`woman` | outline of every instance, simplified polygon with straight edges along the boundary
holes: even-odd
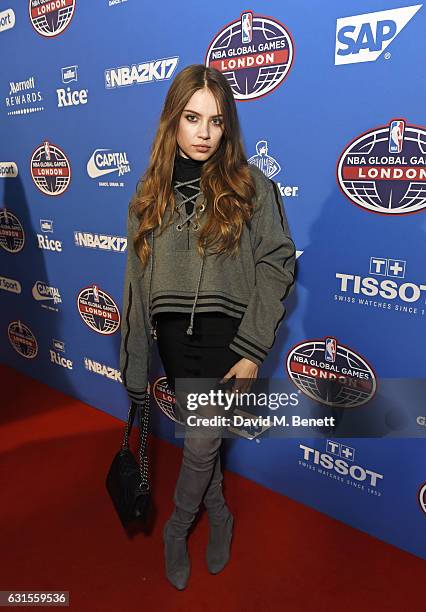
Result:
[[[169,384],[174,390],[175,378],[208,378],[228,380],[235,377],[234,390],[247,391],[272,345],[285,311],[282,302],[294,285],[295,250],[277,186],[256,167],[248,164],[243,148],[235,102],[228,81],[218,70],[192,64],[177,75],[168,91],[147,169],[129,206],[128,229],[128,251],[125,280],[120,361],[123,382],[132,401],[142,403],[147,386],[152,343],[156,340]],[[228,561],[234,519],[222,495],[222,475],[219,451],[222,439],[220,428],[209,427],[208,435],[202,435],[201,428],[190,427],[186,423],[182,463],[174,495],[175,508],[163,531],[167,579],[178,589],[185,588],[191,571],[185,539],[203,501],[208,513],[210,529],[206,557],[210,573],[220,572]],[[214,406],[203,407],[203,415],[217,414]],[[180,405],[181,414],[185,414],[185,407]]]

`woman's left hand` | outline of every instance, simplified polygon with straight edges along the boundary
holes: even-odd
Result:
[[[236,379],[232,390],[240,392],[248,392],[254,379],[258,378],[257,377],[259,366],[247,358],[243,358],[235,363],[232,367],[223,377],[220,382],[225,382],[234,376]]]

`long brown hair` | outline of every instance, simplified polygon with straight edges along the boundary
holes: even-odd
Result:
[[[241,138],[239,122],[234,97],[226,77],[219,71],[201,64],[192,64],[177,74],[168,91],[155,138],[153,142],[148,166],[132,199],[131,206],[139,221],[139,227],[134,239],[134,247],[144,267],[147,263],[151,248],[148,242],[148,233],[158,226],[164,226],[162,222],[167,207],[171,205],[171,215],[173,215],[175,204],[172,181],[175,156],[177,152],[177,134],[181,115],[188,101],[197,90],[207,88],[212,92],[222,115],[224,128],[219,148],[202,166],[200,187],[210,205],[206,209],[206,222],[200,233],[197,246],[200,256],[209,248],[215,253],[237,254],[244,224],[249,223],[253,213],[253,200],[256,194],[256,187],[251,175]]]

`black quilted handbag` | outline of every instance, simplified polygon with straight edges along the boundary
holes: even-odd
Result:
[[[121,450],[114,457],[106,478],[106,487],[122,524],[125,528],[135,520],[145,526],[147,521],[147,514],[151,499],[151,490],[148,477],[147,443],[150,407],[150,392],[146,391],[144,404],[137,404],[132,401],[129,408],[128,417],[124,433],[124,439]],[[139,446],[139,465],[129,447],[129,438],[136,411],[138,412],[140,429]]]

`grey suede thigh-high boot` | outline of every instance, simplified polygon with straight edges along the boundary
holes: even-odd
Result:
[[[211,479],[218,450],[222,441],[221,437],[199,438],[186,435],[184,446],[182,463],[174,494],[175,507],[171,516],[164,526],[163,534],[166,570],[167,579],[180,591],[186,587],[190,573],[190,562],[187,549],[187,538],[188,532],[197,515],[203,497]]]
[[[214,574],[218,573],[225,567],[229,560],[234,519],[225,501],[222,488],[223,476],[221,466],[220,450],[219,449],[211,480],[207,489],[203,500],[209,517],[209,538],[206,553],[207,566],[210,573]]]

